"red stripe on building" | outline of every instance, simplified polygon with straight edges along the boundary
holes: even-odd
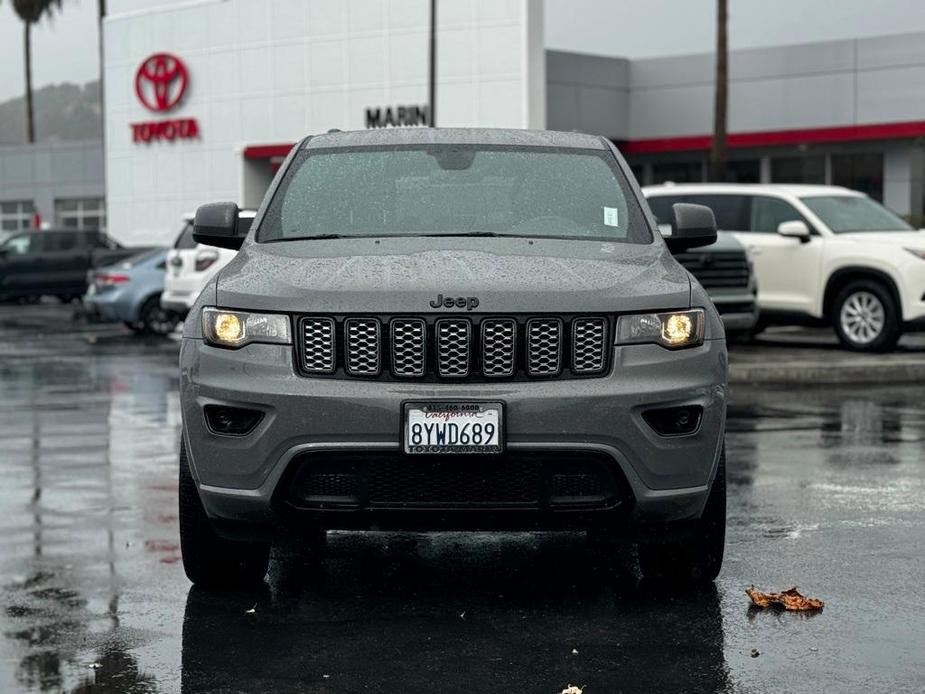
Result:
[[[295,143],[281,143],[279,144],[253,145],[247,146],[243,149],[243,157],[249,159],[266,159],[276,157],[286,157]]]
[[[727,138],[727,143],[730,148],[744,148],[802,144],[812,143],[911,138],[925,136],[925,121],[904,122],[825,127],[787,130],[738,133],[730,133]],[[703,150],[709,150],[712,143],[712,135],[695,135],[625,141],[621,146],[622,151],[629,154]]]

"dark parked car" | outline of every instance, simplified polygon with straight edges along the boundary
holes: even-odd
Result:
[[[110,265],[147,249],[141,248],[125,248],[101,232],[84,230],[38,230],[19,233],[4,240],[0,246],[0,299],[32,298],[48,295],[58,296],[62,301],[70,301],[86,293],[88,271]]]

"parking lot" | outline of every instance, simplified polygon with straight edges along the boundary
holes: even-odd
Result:
[[[781,334],[734,352],[728,434],[730,498],[726,564],[715,588],[687,591],[639,583],[631,553],[615,566],[604,562],[575,535],[332,534],[321,572],[307,572],[285,547],[274,555],[267,589],[254,593],[213,594],[190,588],[181,568],[177,536],[176,455],[180,427],[175,340],[136,338],[122,327],[83,324],[69,306],[0,306],[0,457],[5,483],[0,491],[0,626],[0,691],[558,692],[571,682],[590,694],[625,691],[921,691],[925,683],[925,608],[919,598],[925,531],[925,414],[921,407],[921,384],[748,385],[735,378],[739,367],[764,364],[775,349],[781,363],[799,363],[817,353],[843,359],[820,334]],[[827,603],[821,615],[750,612],[744,590],[752,583],[765,590],[795,586]],[[916,365],[924,353],[918,338],[907,338],[895,357]]]

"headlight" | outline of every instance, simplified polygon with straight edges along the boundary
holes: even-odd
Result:
[[[661,313],[624,315],[618,318],[616,344],[654,343],[670,349],[674,349],[697,346],[703,343],[705,316],[703,309],[693,309],[689,310]]]
[[[207,342],[216,346],[237,348],[253,343],[291,344],[289,316],[277,314],[265,314],[213,308],[203,308],[202,313],[202,329]]]
[[[905,248],[905,250],[919,258],[925,260],[925,250],[919,249]]]

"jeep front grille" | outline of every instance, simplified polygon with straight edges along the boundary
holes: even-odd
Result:
[[[345,321],[345,364],[347,373],[354,376],[374,376],[379,374],[381,346],[379,321],[374,318],[350,318]]]
[[[482,352],[482,373],[487,377],[508,377],[514,374],[516,367],[516,339],[517,325],[513,319],[492,319],[483,320],[481,326]]]
[[[342,377],[465,381],[522,380],[600,376],[608,370],[612,337],[609,319],[597,316],[492,316],[467,314],[463,316],[304,316],[298,319],[298,346],[300,370],[307,375],[333,375]]]
[[[562,351],[562,322],[558,318],[542,319],[533,318],[527,322],[527,371],[530,376],[551,376],[556,375],[561,371]]]
[[[730,289],[739,288],[744,289],[749,286],[750,273],[747,256],[744,250],[724,251],[698,251],[694,250],[676,254],[675,259],[687,269],[699,282],[706,289]]]
[[[598,373],[603,370],[605,361],[607,333],[606,324],[603,320],[595,318],[581,318],[574,321],[572,327],[572,368],[576,373],[587,374]]]
[[[426,324],[424,320],[419,318],[396,318],[391,321],[391,340],[392,372],[395,376],[404,377],[419,377],[424,375],[426,358]]]
[[[303,348],[302,353],[302,369],[308,373],[319,374],[334,373],[336,366],[334,335],[335,323],[331,318],[319,317],[308,317],[301,320],[301,332]]]
[[[439,376],[453,378],[461,378],[467,376],[470,370],[471,335],[472,327],[469,319],[441,319],[436,322],[437,368]]]

